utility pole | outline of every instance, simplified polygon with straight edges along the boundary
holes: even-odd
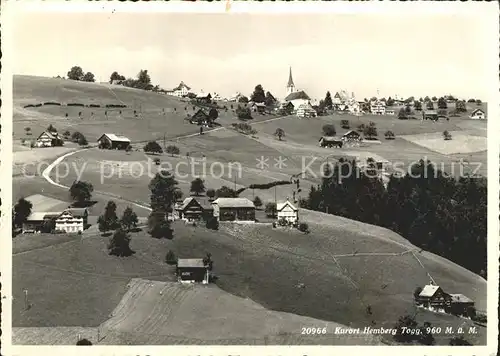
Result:
[[[25,310],[28,310],[28,305],[29,307],[28,300],[28,291],[29,290],[25,289],[23,291],[25,295]]]
[[[274,195],[275,205],[274,209],[273,216],[276,215],[277,211],[277,195],[276,191],[277,187],[275,184],[274,189]]]
[[[234,182],[234,190],[236,191],[237,190],[236,185],[236,177],[235,175]]]

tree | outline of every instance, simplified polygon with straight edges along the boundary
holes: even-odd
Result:
[[[170,225],[170,222],[166,219],[165,213],[158,211],[153,211],[148,218],[148,224],[149,234],[153,237],[159,239],[165,238],[168,239],[173,239],[173,230]]]
[[[165,238],[169,239],[173,238],[173,231],[170,227],[170,223],[167,219],[167,214],[171,213],[173,205],[175,201],[175,193],[178,189],[178,183],[170,172],[163,170],[156,174],[154,178],[150,182],[148,187],[151,193],[150,197],[151,201],[151,207],[152,211],[148,219],[148,225],[150,236],[157,238]]]
[[[89,82],[95,82],[95,77],[93,73],[89,72],[88,72],[82,77],[82,81]]]
[[[123,213],[123,215],[120,221],[120,223],[122,227],[125,231],[129,231],[133,228],[136,228],[138,223],[138,219],[137,214],[133,211],[131,207],[127,207]]]
[[[480,99],[476,99],[476,103],[478,106],[482,104],[482,101]]]
[[[341,127],[345,129],[350,129],[350,125],[348,120],[341,120]]]
[[[92,344],[93,343],[88,340],[89,339],[84,338],[79,340],[78,340],[76,344],[78,346],[91,346]]]
[[[72,80],[76,80],[79,81],[83,78],[84,74],[84,73],[81,67],[77,66],[73,66],[67,74],[68,79]]]
[[[308,233],[310,232],[308,224],[304,222],[301,222],[298,227],[299,231],[303,232],[304,233]]]
[[[219,198],[232,198],[237,197],[237,195],[236,191],[226,186],[222,186],[222,187],[216,190],[216,197]]]
[[[244,97],[243,95],[239,97],[238,102],[241,103],[248,103],[249,101],[249,100],[245,95]]]
[[[116,211],[117,207],[115,201],[108,201],[103,215],[99,216],[98,223],[99,231],[104,232],[117,229],[120,225]]]
[[[334,125],[332,124],[327,124],[322,127],[323,134],[326,136],[335,136],[336,134],[336,130]]]
[[[88,145],[88,142],[85,136],[81,135],[78,139],[77,143],[79,144],[77,145],[84,146]]]
[[[450,339],[449,345],[452,346],[470,346],[474,345],[472,344],[465,339],[463,335],[459,335],[461,336],[454,337]]]
[[[23,223],[24,223],[28,220],[27,219],[31,213],[32,209],[33,206],[31,202],[23,198],[20,198],[16,204],[15,203],[13,214],[13,223],[14,227],[22,227]]]
[[[414,109],[418,111],[421,111],[422,109],[422,102],[420,101],[415,101],[414,104]]]
[[[66,130],[63,134],[63,135],[65,139],[69,139],[71,135],[70,131]]]
[[[176,265],[178,260],[175,254],[172,250],[169,250],[166,255],[165,258],[165,262],[170,265]]]
[[[191,183],[191,185],[190,192],[194,193],[197,196],[205,192],[206,190],[203,179],[199,178],[195,178]]]
[[[327,109],[332,109],[333,105],[332,96],[331,98],[331,94],[328,90],[327,92],[323,103],[323,106]]]
[[[431,101],[427,101],[426,105],[426,109],[429,110],[434,110],[434,103]]]
[[[208,198],[213,199],[215,197],[216,193],[214,189],[211,188],[207,190],[206,193],[207,197],[210,197]]]
[[[57,129],[51,124],[50,124],[47,129],[47,131],[55,133],[57,132]]]
[[[254,91],[251,96],[251,101],[255,102],[256,103],[261,103],[265,102],[266,96],[265,97],[265,92],[261,84],[259,84],[255,87]]]
[[[23,130],[25,130],[27,136],[28,134],[28,136],[31,135],[31,128],[29,127],[27,127]]]
[[[465,101],[463,101],[459,100],[455,102],[455,110],[457,113],[466,112],[467,112],[466,104]]]
[[[386,106],[392,107],[394,104],[394,99],[390,97],[389,97],[386,102]]]
[[[277,138],[281,141],[283,139],[281,138],[285,136],[285,131],[281,128],[277,128],[274,134],[274,136],[279,137]]]
[[[119,228],[120,229],[116,230],[108,245],[108,251],[109,255],[112,255],[120,257],[126,257],[130,256],[135,253],[130,247],[130,242],[131,238],[123,229]]]
[[[179,189],[175,189],[177,190],[174,190],[173,194],[174,198],[174,202],[175,200],[176,202],[181,200],[183,196],[183,192]]]
[[[422,291],[422,289],[419,285],[419,287],[415,287],[417,288],[415,289],[413,295],[415,300],[417,300],[417,299]]]
[[[394,133],[391,131],[389,130],[385,132],[385,138],[389,140],[393,140],[395,137]]]
[[[211,271],[213,268],[213,261],[211,257],[212,257],[211,253],[206,253],[206,255],[203,259],[203,262],[204,266],[207,266],[209,271]]]
[[[268,202],[265,206],[265,212],[268,217],[275,217],[277,212],[277,208],[276,203],[272,202]]]
[[[259,196],[256,196],[253,201],[254,204],[257,209],[260,209],[258,208],[262,207],[263,203]]]
[[[174,145],[168,145],[166,149],[166,153],[172,154],[170,155],[173,157],[175,155],[180,153],[180,151],[178,147]]]
[[[269,107],[271,107],[275,105],[276,104],[276,100],[274,96],[268,91],[266,93],[265,101],[265,105]]]
[[[447,103],[445,99],[446,98],[440,97],[438,100],[437,106],[438,104],[438,109],[447,109]]]
[[[140,71],[137,76],[137,78],[136,87],[140,89],[149,90],[153,87],[151,84],[151,79],[148,73],[148,70],[140,70]]]
[[[436,101],[438,100],[436,96],[434,96],[430,99],[435,102]]]
[[[404,315],[406,316],[400,317],[394,328],[396,329],[396,334],[392,337],[398,342],[406,343],[410,343],[415,340],[418,336],[414,334],[403,332],[404,328],[411,330],[415,330],[418,324],[413,316],[409,315]]]
[[[446,130],[443,132],[443,136],[445,140],[450,140],[452,139],[452,135]]]
[[[378,136],[376,127],[374,122],[370,122],[368,126],[364,128],[364,134],[366,137],[371,139],[372,138]]]
[[[405,112],[407,115],[411,115],[412,112],[411,109],[410,105],[406,105],[405,108]]]
[[[212,216],[208,218],[206,222],[206,228],[213,230],[218,230],[219,228],[219,222],[217,218]]]
[[[239,107],[236,109],[236,113],[239,120],[248,120],[252,119],[251,111],[250,108],[246,107]]]
[[[110,82],[111,83],[115,80],[122,80],[122,81],[126,79],[125,76],[119,74],[119,73],[115,71],[111,74],[110,79],[109,83]]]
[[[75,202],[79,204],[82,204],[88,202],[91,198],[93,190],[93,185],[90,183],[83,181],[74,181],[69,190],[71,199]]]
[[[211,108],[208,114],[209,122],[212,124],[218,117],[219,113],[217,109],[213,108]]]
[[[398,119],[406,119],[408,118],[405,108],[400,108],[399,112],[398,113]]]
[[[159,154],[163,153],[163,150],[161,146],[155,141],[150,141],[143,147],[144,152],[148,153],[152,153]]]

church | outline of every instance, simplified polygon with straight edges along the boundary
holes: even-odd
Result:
[[[287,84],[287,95],[284,100],[286,102],[291,102],[296,109],[301,105],[309,105],[311,99],[304,90],[297,90],[294,84],[292,76],[292,71],[290,66],[288,83]]]

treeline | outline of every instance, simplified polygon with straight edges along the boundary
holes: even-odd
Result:
[[[487,270],[487,181],[485,177],[466,176],[458,178],[450,177],[435,169],[431,162],[422,160],[411,168],[411,174],[403,177],[391,176],[386,189],[374,172],[375,166],[369,166],[368,171],[361,171],[354,162],[341,160],[328,168],[320,185],[311,188],[307,199],[301,199],[300,205],[305,208],[320,211],[388,228],[406,238],[414,245],[446,258],[486,278]]]

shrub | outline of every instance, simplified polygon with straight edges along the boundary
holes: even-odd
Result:
[[[80,103],[68,103],[67,106],[76,107],[84,107],[84,104]]]
[[[99,108],[102,107],[98,104],[90,104],[89,107],[92,108]]]
[[[258,208],[262,207],[263,203],[259,196],[256,196],[253,201],[254,204],[256,208]]]
[[[57,130],[51,123],[47,129],[47,131],[51,132],[55,132],[53,133],[57,132]]]
[[[323,134],[326,136],[335,136],[336,134],[336,130],[334,125],[332,124],[327,124],[322,127]]]
[[[161,146],[155,141],[149,141],[144,147],[144,152],[149,153],[159,153],[157,154],[163,153],[163,150]]]
[[[206,228],[213,230],[218,230],[219,228],[219,221],[214,217],[210,217],[206,222]]]
[[[278,225],[284,227],[284,226],[288,226],[289,225],[288,221],[284,218],[280,218],[278,221]]]
[[[395,138],[395,136],[393,132],[389,130],[385,132],[385,138],[389,140],[391,140]]]
[[[108,104],[104,107],[109,108],[126,108],[127,106],[123,104]],[[135,114],[135,111],[134,112]]]
[[[275,217],[277,212],[277,208],[276,203],[272,202],[268,202],[265,206],[265,212],[267,217]]]
[[[244,134],[251,135],[253,135],[257,133],[257,129],[256,131],[250,124],[246,123],[232,123],[233,127],[238,131]]]
[[[168,145],[166,149],[166,153],[172,154],[170,155],[173,156],[180,153],[180,151],[178,147],[174,145]]]
[[[52,105],[55,106],[61,106],[61,103],[57,102],[44,102],[43,105],[48,106]]]
[[[80,146],[84,146],[88,145],[88,142],[86,138],[84,137],[86,136],[81,135],[78,140],[77,142]]]
[[[309,227],[307,223],[306,223],[303,222],[298,225],[299,232],[300,231],[304,233],[308,233],[310,232]]]
[[[40,107],[43,105],[40,103],[38,104],[32,105],[35,107]]]
[[[349,129],[350,128],[349,121],[347,120],[341,120],[341,127],[345,129]]]
[[[170,265],[176,265],[178,260],[175,254],[172,250],[169,250],[166,255],[165,260],[166,263]]]

